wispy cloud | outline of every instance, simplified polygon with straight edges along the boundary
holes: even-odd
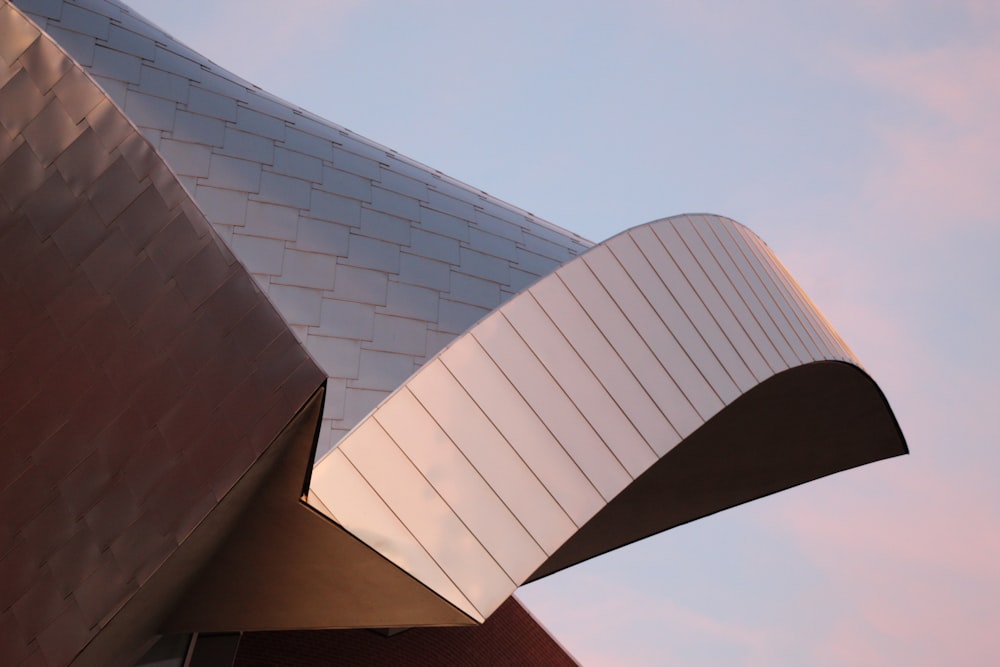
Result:
[[[540,589],[530,586],[520,591],[518,596],[530,603],[533,610],[545,619],[557,619],[558,625],[550,621],[550,629],[572,633],[574,654],[584,665],[676,666],[710,664],[697,650],[697,645],[714,646],[719,653],[736,653],[755,664],[765,648],[766,638],[761,630],[722,620],[694,609],[679,604],[665,597],[593,575],[574,572],[572,576],[580,593],[573,597],[545,595]],[[631,650],[627,646],[627,637],[646,638],[636,642]],[[613,652],[607,650],[608,643],[617,643]]]
[[[889,105],[891,112],[877,115],[875,131],[883,143],[883,158],[872,168],[869,197],[884,207],[884,213],[911,213],[900,222],[912,230],[931,234],[952,231],[968,224],[981,226],[1000,209],[1000,190],[995,186],[1000,173],[995,156],[1000,146],[1000,125],[996,121],[996,111],[1000,106],[1000,40],[993,44],[979,46],[949,45],[899,53],[868,55],[853,60],[860,80],[894,98],[897,104]]]

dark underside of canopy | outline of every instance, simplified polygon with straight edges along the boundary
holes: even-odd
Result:
[[[847,363],[823,360],[781,372],[744,394],[674,448],[612,500],[532,574],[530,582],[620,546],[731,507],[841,471],[908,452],[904,437],[880,389],[862,369]]]

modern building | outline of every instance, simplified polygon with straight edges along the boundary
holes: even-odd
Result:
[[[218,67],[114,0],[0,0],[0,596],[0,658],[13,665],[200,664],[324,664],[327,660],[440,664],[574,664],[511,595],[519,585],[659,531],[828,474],[906,452],[905,442],[883,395],[855,357],[762,241],[737,222],[712,215],[680,215],[633,228],[597,245],[289,104]]]

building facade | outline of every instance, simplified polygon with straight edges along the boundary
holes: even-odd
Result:
[[[448,663],[509,653],[511,664],[567,657],[511,596],[519,585],[659,531],[827,474],[906,452],[906,445],[882,394],[853,354],[760,239],[735,221],[711,215],[678,216],[639,226],[597,245],[269,95],[202,57],[114,0],[3,0],[0,4],[0,382],[0,504],[5,520],[0,546],[0,652],[10,664],[114,664],[167,656],[179,663],[221,651],[248,661],[290,641],[378,659],[379,652]]]

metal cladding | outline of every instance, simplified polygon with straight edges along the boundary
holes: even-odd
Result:
[[[319,453],[325,452],[427,359],[510,296],[590,246],[590,242],[272,96],[208,60],[114,0],[17,0],[99,83],[152,144],[329,377]]]
[[[330,516],[472,616],[484,619],[524,581],[670,527],[813,478],[905,452],[905,447],[882,396],[852,354],[762,242],[744,227],[722,217],[679,216],[634,228],[599,245],[545,277],[483,319],[422,368],[360,424],[314,469],[310,495]],[[646,473],[674,481],[645,493],[643,505],[618,498]],[[686,458],[667,455],[709,423],[716,433],[710,443]],[[756,410],[727,412],[737,401],[749,401],[766,385],[786,396],[756,405]],[[599,512],[616,517],[609,523],[630,528],[593,530],[564,548]],[[722,489],[718,453],[747,459]],[[678,480],[693,478],[686,497],[673,494]],[[815,391],[826,392],[818,402],[807,397]],[[808,446],[809,456],[794,455]]]
[[[5,1],[0,4],[0,314],[0,431],[2,532],[0,536],[0,663],[63,664],[72,658],[134,598],[261,455],[325,379],[259,288],[217,235],[156,153],[96,84],[44,33]]]
[[[472,624],[483,622],[521,584],[661,530],[833,472],[907,452],[884,397],[843,342],[760,239],[732,220],[710,215],[678,216],[630,229],[598,246],[269,95],[188,49],[114,0],[0,0],[0,399],[0,655],[5,663],[105,664],[131,657],[159,633]]]

